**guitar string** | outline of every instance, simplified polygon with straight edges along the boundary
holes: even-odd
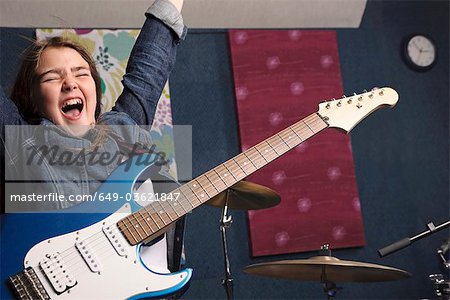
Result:
[[[84,260],[82,256],[78,254],[77,257],[78,261],[71,265],[64,261],[64,268],[62,272],[60,268],[57,269],[61,272],[55,273],[51,273],[54,277],[55,280],[59,280],[66,286],[63,288],[67,288],[68,286],[65,281],[68,280],[66,276],[70,276],[73,280],[78,281],[79,275],[87,272],[94,274],[99,272],[92,271],[89,266]],[[117,252],[112,246],[106,238],[100,244],[101,248],[98,248],[98,245],[95,245],[97,253],[100,253],[99,258],[99,263],[107,261],[114,254],[118,256]],[[128,254],[133,254],[135,249],[131,249],[131,253],[127,253],[127,257],[123,259],[128,259]],[[103,251],[106,247],[109,252]],[[134,246],[126,246],[130,248],[134,248]],[[75,250],[73,253],[77,253]],[[71,247],[74,249],[76,247]],[[54,284],[50,283],[52,286]],[[69,289],[73,287],[72,285]],[[72,258],[72,262],[74,261]],[[101,275],[101,268],[100,273]]]
[[[67,249],[57,254],[60,256],[58,258],[61,260],[67,260],[67,259],[70,255],[77,254],[77,257],[81,257],[78,249],[74,246]],[[79,241],[84,243],[82,244],[87,244],[92,245],[97,240],[105,236],[106,237],[103,231],[99,231],[89,236],[82,240]],[[122,235],[121,231],[115,226],[114,225],[115,230],[114,234],[120,234]],[[154,209],[155,208],[149,205],[145,208],[148,212],[150,208]],[[58,264],[57,262],[54,262],[48,266],[53,267]],[[157,214],[155,210],[152,213]],[[109,243],[110,243],[108,239],[105,240]]]
[[[207,194],[208,188],[212,188],[216,189],[215,185],[213,180],[210,185],[209,182],[205,182],[209,185],[207,187],[203,182],[203,188]],[[148,213],[148,208],[150,207],[152,208],[154,213],[159,216],[164,223],[165,223],[163,218],[156,213],[156,208],[149,205],[143,209],[147,210],[145,211]],[[282,137],[279,136],[280,140],[285,143],[285,142]],[[164,206],[159,203],[161,207],[164,211]],[[119,227],[119,231],[121,231],[123,232],[122,228]],[[148,214],[151,218],[153,214]],[[145,232],[145,228],[143,228],[146,235],[149,235]],[[85,242],[88,242],[87,239],[85,239]],[[222,179],[217,180],[220,181],[222,181]],[[99,234],[102,234],[102,232],[99,232]],[[170,216],[168,213],[167,215],[170,217]],[[238,167],[240,167],[238,163]],[[193,191],[194,193],[195,195],[195,191]],[[151,229],[152,230],[150,226],[149,229]],[[269,145],[271,144],[269,143],[268,143]],[[277,145],[274,146],[277,147]],[[216,181],[215,181],[216,183],[218,182]],[[225,182],[224,182],[225,184],[227,183]],[[171,207],[172,209],[174,208],[172,207]],[[130,224],[132,223],[130,222],[129,222]],[[156,224],[158,223],[156,222],[155,222]],[[198,194],[197,197],[198,199]],[[128,226],[127,229],[128,231]],[[288,150],[290,150],[289,148]],[[173,218],[169,218],[171,219]],[[172,221],[174,220],[170,220]],[[166,223],[165,225],[167,225]],[[159,227],[158,225],[157,227]],[[77,253],[76,251],[75,253]]]
[[[290,127],[297,125],[298,124],[294,124],[289,127],[276,135],[272,136],[274,137],[278,135],[279,139],[280,137],[281,142],[287,144],[285,140],[280,136],[279,135],[283,132],[289,129],[293,129]],[[99,237],[104,236],[104,233],[102,232],[98,232],[98,233],[91,236],[83,240],[83,241],[87,241],[87,240],[92,238],[99,234]],[[116,234],[124,232],[123,231],[123,226],[121,229],[119,225],[118,228],[118,230],[116,230]],[[268,145],[272,147],[268,141],[270,140],[270,138],[265,141],[255,146],[253,147],[255,147],[266,142],[267,142]],[[213,182],[211,183],[213,184],[209,184],[209,187],[214,187],[212,188],[216,189]],[[147,205],[147,206],[143,208],[147,211],[148,211],[148,207],[151,205]],[[77,248],[76,250],[74,246],[73,248],[75,251],[73,252],[78,254]],[[110,243],[107,238],[106,241],[106,245],[110,244]],[[154,213],[158,214],[156,211],[156,210],[153,206]],[[164,206],[159,203],[162,209],[163,208],[164,210]],[[284,152],[286,152],[294,147],[289,147],[289,149]],[[242,168],[239,164],[235,163],[239,166],[242,170]],[[207,188],[204,188],[205,192],[207,192]],[[274,148],[275,155],[276,153],[278,156],[278,152],[277,154]],[[161,217],[161,220],[165,223],[163,219]],[[226,166],[224,167],[228,170],[229,170]],[[94,247],[95,246],[90,246],[90,248]],[[277,145],[274,145],[274,147],[277,147]],[[61,259],[65,259],[63,256]],[[132,224],[131,221],[128,223]],[[307,118],[303,119],[306,120]],[[293,130],[291,131],[294,131],[295,134],[295,131]],[[172,205],[171,208],[173,209]],[[66,252],[65,250],[63,253]],[[301,140],[300,143],[302,142]],[[263,157],[262,154],[261,156]],[[245,170],[244,173],[245,175]],[[194,193],[195,195],[195,190]],[[151,229],[150,227],[149,229]],[[91,241],[90,243],[92,243]],[[69,253],[68,255],[70,255]],[[78,257],[80,257],[79,255]],[[314,135],[314,132],[313,133]],[[300,140],[300,137],[299,138]],[[128,228],[127,229],[128,231]],[[145,233],[145,230],[144,231]]]
[[[105,242],[102,246],[100,242],[101,248],[99,249],[95,249],[96,253],[97,252],[102,249],[103,249],[107,246],[110,246],[107,248],[113,250],[109,242],[106,237]],[[77,263],[76,261],[75,264],[66,267],[66,269],[72,269],[71,273],[79,273],[76,271],[80,268],[75,269],[75,271],[73,271],[73,266],[75,265],[76,267]],[[78,261],[82,263],[81,266],[85,266],[86,264],[81,256],[77,255]],[[97,248],[97,245],[92,245],[91,248]],[[121,233],[120,230],[116,230],[116,234]],[[102,251],[102,259],[104,258],[104,254]],[[282,142],[285,142],[281,137],[280,138]],[[294,147],[288,147],[289,148],[287,151],[291,149]],[[112,254],[116,253],[115,250],[110,252],[114,253]],[[266,143],[270,146],[270,142]],[[92,273],[92,271],[89,267],[89,269]]]
[[[283,142],[287,144],[287,142],[279,135],[281,134],[287,130],[290,129],[300,138],[300,142],[299,144],[305,141],[301,139],[292,127],[303,121],[303,123],[311,129],[305,121],[311,116],[314,116],[314,114],[309,116],[301,121],[296,123],[297,124],[292,125],[286,129],[279,133],[274,136],[278,136],[281,140]],[[117,226],[116,232],[118,233],[122,233],[123,235],[123,230],[129,230],[127,226],[128,224],[124,221],[125,226],[126,227],[122,226],[123,227]],[[98,233],[85,239],[86,240],[91,238],[98,234],[103,234],[104,236],[103,232],[98,232]],[[274,148],[270,145],[269,141],[272,137],[265,141],[269,147]],[[126,220],[129,221],[129,225],[132,225],[132,222],[128,220],[129,216],[121,220]],[[316,132],[315,133],[312,129],[313,135],[319,131],[327,127],[327,126],[321,128]],[[257,149],[255,150],[259,152],[257,146],[261,144],[263,143],[261,143],[251,148]],[[210,182],[213,184],[209,185],[215,189],[217,188],[214,186],[214,182]],[[247,175],[244,170],[239,164],[234,161],[244,172]],[[133,212],[132,214],[139,223],[138,217],[137,219]],[[286,152],[294,147],[289,147],[289,144],[288,146],[288,150],[284,152]],[[178,214],[171,205],[171,210],[172,208],[177,215],[179,215]],[[249,152],[245,153],[247,154],[242,154],[248,157]],[[163,217],[159,216],[164,223],[165,223]],[[148,212],[147,208],[149,205],[143,208]],[[106,238],[106,246],[107,244],[108,246],[109,242]],[[227,169],[228,169],[226,165],[224,163],[223,166]],[[264,155],[260,154],[261,157],[265,158]],[[165,209],[164,208],[164,207],[161,203],[161,208]],[[317,119],[313,121],[314,124],[317,120]],[[312,123],[310,124],[313,128],[314,127]],[[234,160],[234,158],[233,157],[230,161]],[[205,193],[206,192],[208,190],[204,189]],[[190,203],[193,207],[194,208],[196,207]],[[191,191],[193,191],[195,195],[196,194],[194,190]],[[140,234],[137,230],[136,232],[140,235]],[[141,216],[143,215],[138,211]],[[275,151],[276,153],[276,149],[272,149]],[[201,200],[200,202],[199,200],[200,204],[202,204]],[[167,214],[169,217],[171,219],[169,214]],[[208,181],[210,178],[207,177]],[[305,139],[305,140],[310,137],[310,136]],[[155,222],[156,224],[157,226],[157,222]],[[76,251],[75,249],[75,253],[77,253]],[[132,234],[131,230],[130,233]],[[148,228],[151,229],[151,227]],[[144,231],[145,233],[145,228]]]
[[[51,275],[57,277],[65,276],[67,273],[63,270],[67,270],[77,265],[81,267],[83,266],[92,272],[88,264],[85,259],[80,253],[76,246],[73,246],[60,253],[60,254],[64,253],[64,256],[60,256],[56,258],[51,259],[52,263],[48,265],[49,267],[49,273],[51,269],[60,271],[58,272],[51,272]],[[83,244],[88,244],[89,251],[97,256],[99,252],[102,253],[101,250],[108,246],[108,249],[114,250],[112,252],[119,255],[103,231],[99,231],[83,240],[82,239]],[[121,234],[120,230],[115,227],[113,234]],[[123,236],[123,241],[127,247],[135,247],[129,245]],[[61,269],[59,266],[61,261],[63,262],[65,268]],[[90,239],[89,243],[85,242]],[[77,256],[73,257],[74,253]],[[92,238],[96,238],[93,241]]]
[[[141,222],[143,220],[147,223],[139,210],[137,213],[141,216],[137,218],[135,213],[131,214],[133,215],[128,216],[123,220],[124,226],[118,224],[119,229],[124,233],[125,230],[129,232],[134,240],[138,242],[144,239],[149,236],[146,232],[145,227],[141,226],[139,227],[139,224],[135,224],[136,228],[131,228],[133,227],[133,223],[129,217],[133,217],[136,221]],[[195,190],[190,187],[188,187],[192,190],[200,204],[203,204],[198,195]],[[203,189],[207,194],[208,188],[215,188],[214,184],[209,184],[208,182],[208,187],[204,187]],[[166,206],[166,208],[162,205],[161,206],[165,211],[165,209],[169,207],[173,210],[175,209],[170,205]],[[299,123],[297,123],[288,128],[287,130],[291,130],[296,132],[291,128]],[[281,137],[278,133],[278,136],[283,143],[287,143]],[[139,235],[139,240],[134,236],[133,231],[135,231],[135,234]],[[147,229],[150,229],[150,231],[153,231],[150,226],[147,226]],[[141,233],[139,229],[140,227],[144,231]],[[294,147],[289,147],[288,150],[292,149]],[[154,224],[159,228],[158,223]],[[316,132],[312,131],[313,135]],[[144,238],[142,238],[142,233],[144,236]],[[190,201],[190,202],[192,206],[192,201]],[[270,143],[267,144],[270,146]],[[180,187],[180,191],[182,191],[181,189]],[[307,120],[307,118],[304,119]],[[301,137],[300,140],[301,143]],[[224,179],[219,179],[222,180]]]
[[[116,234],[121,233],[123,233],[124,228],[128,231],[127,222],[126,224],[124,220],[125,226],[125,227],[121,227],[119,226],[115,227]],[[289,146],[285,140],[280,136],[282,132],[287,131],[285,130],[275,135],[277,136],[281,139],[282,143],[284,143],[288,146],[288,150],[283,152],[287,152],[287,151],[292,149],[294,147],[289,147]],[[269,141],[270,141],[270,138],[265,141],[269,147],[271,147],[278,156],[279,154],[276,150],[277,145],[272,146]],[[232,158],[230,161],[232,161],[243,171],[245,175],[247,175],[244,169]],[[232,176],[234,176],[232,171],[224,164],[223,163],[224,168],[228,170]],[[104,236],[104,232],[98,232],[98,233],[93,235],[93,236],[87,238],[86,240],[91,238],[98,234],[103,234],[100,236]],[[106,237],[104,245],[111,245]],[[213,181],[211,181],[211,183],[210,187],[212,187],[217,190],[215,186]],[[298,134],[294,131],[296,130],[292,130],[292,126],[297,125],[295,124],[287,128],[290,129],[297,135]],[[138,218],[135,217],[137,216],[133,213],[133,217],[139,222]],[[319,131],[324,128],[320,128],[317,132],[312,131],[313,135]],[[171,205],[171,209],[178,215],[178,214],[175,210]],[[200,178],[199,178],[195,181],[200,184]],[[147,208],[149,205],[143,208],[145,209],[148,214],[148,210]],[[156,213],[161,219],[164,223],[165,223],[163,218]],[[258,145],[253,147],[257,151],[259,152],[257,147]],[[197,193],[193,190],[192,190],[194,194],[198,197]],[[164,205],[160,204],[161,207],[164,211]],[[206,192],[207,194],[207,190],[206,188],[201,188]],[[248,157],[247,154],[251,154],[249,152],[246,154],[242,154]],[[261,154],[259,155],[265,159],[264,155]],[[168,213],[166,213],[169,218],[172,219]],[[129,221],[129,225],[133,225],[131,221]],[[300,139],[300,143],[304,141],[299,137]],[[78,256],[79,259],[82,260],[82,257]],[[142,218],[142,214],[138,211],[138,212],[141,216]],[[103,245],[101,249],[106,248]],[[128,218],[124,218],[124,219],[128,221]],[[109,249],[114,247],[109,246]],[[116,253],[115,251],[116,250],[110,252]],[[193,203],[189,203],[194,207],[192,208],[196,208],[191,204]],[[136,232],[140,235],[140,234],[137,230]],[[199,204],[202,204],[201,200]],[[152,230],[150,226],[148,228]],[[145,233],[145,228],[143,228],[143,229]],[[95,245],[91,247],[96,247],[96,245]],[[76,249],[74,253],[78,253],[76,251]],[[309,127],[306,123],[304,124]],[[207,179],[210,180],[209,176]],[[207,180],[206,183],[209,185]],[[157,222],[155,222],[156,224],[157,226]],[[151,217],[150,213],[149,216]],[[130,233],[132,234],[131,230]],[[237,160],[237,155],[236,158]]]
[[[314,127],[314,123],[318,122],[316,121],[321,121],[325,124],[322,119],[315,114],[313,114],[302,120],[293,125],[290,126],[284,130],[279,133],[284,132],[287,130],[292,129],[293,126],[300,125],[299,123],[303,121],[308,121],[307,119],[311,117],[317,116],[317,118],[311,122],[310,126]],[[127,230],[129,231],[132,236],[133,234],[129,228],[128,228],[128,224],[132,226],[130,228],[133,227],[133,222],[129,220],[130,215],[127,217],[126,217],[124,221],[123,220],[125,226],[120,226],[118,227],[122,230]],[[317,131],[312,131],[311,128],[310,129],[306,123],[305,124],[301,130],[311,131],[314,134],[323,129],[327,127],[326,126],[321,128]],[[255,147],[262,145],[262,144],[267,141],[264,141],[249,149],[258,149]],[[137,218],[133,215],[136,219],[138,222],[143,220],[143,218]],[[312,134],[305,139],[300,141],[300,143],[312,136]],[[141,234],[136,230],[138,229],[134,229],[139,236]],[[204,203],[197,197],[200,203]],[[218,166],[219,167],[227,163],[225,161],[225,163]],[[260,156],[264,157],[261,153]],[[214,170],[218,167],[211,169]],[[289,149],[289,150],[293,148],[293,147]],[[271,138],[267,139],[268,140]],[[195,195],[195,190],[194,193]]]
[[[217,181],[212,181],[210,185],[209,182],[205,182],[209,185],[207,186],[203,183],[203,189],[207,194],[208,192],[208,188],[212,188],[217,189],[216,187],[217,186],[213,184],[216,182],[217,184]],[[280,142],[281,140],[281,144],[286,143],[282,137],[278,135]],[[286,144],[288,146],[288,150],[285,151],[287,151],[293,148],[293,146],[290,146]],[[149,235],[145,232],[145,228],[143,228],[144,232],[144,234],[148,236]],[[278,145],[274,145],[275,148],[279,147],[279,143]],[[122,227],[121,229],[119,225],[119,231],[122,231]],[[219,178],[218,182],[223,180]],[[164,209],[164,207],[159,203],[162,208]],[[239,165],[239,164],[236,165],[241,168]],[[245,171],[243,169],[244,173],[245,175]],[[155,210],[155,209],[153,206],[152,208]],[[152,230],[150,226],[149,229],[151,229]],[[269,145],[271,144],[269,143],[268,143]],[[224,182],[225,184],[227,183],[225,182]],[[202,184],[198,183],[201,185],[202,185]],[[194,191],[193,191],[194,193],[196,192]],[[228,167],[227,169],[229,170]],[[198,199],[198,194],[197,197]],[[295,134],[295,131],[294,132]],[[150,216],[151,218],[151,215]],[[131,222],[130,223],[131,225]],[[128,228],[127,229],[128,231]]]

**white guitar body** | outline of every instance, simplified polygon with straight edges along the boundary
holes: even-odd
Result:
[[[193,270],[186,269],[176,273],[161,274],[161,266],[157,273],[144,263],[141,257],[141,245],[131,246],[118,231],[115,224],[121,219],[132,213],[130,204],[125,204],[117,211],[101,221],[80,230],[45,240],[32,247],[25,257],[24,266],[33,268],[43,287],[51,299],[132,299],[161,297],[176,292],[189,282]],[[161,243],[165,243],[165,238],[151,247],[157,247]]]

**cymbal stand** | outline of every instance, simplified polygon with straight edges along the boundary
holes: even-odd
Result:
[[[330,300],[335,299],[335,296],[338,290],[340,289],[334,282],[326,280],[321,279],[321,282],[323,286],[324,291],[327,295],[327,299]],[[323,267],[324,269],[326,268],[324,267]]]
[[[228,202],[230,190],[227,190],[226,199],[225,204],[222,211],[222,216],[220,222],[220,227],[223,247],[224,261],[225,279],[222,280],[222,284],[224,287],[227,295],[227,299],[233,299],[233,280],[230,268],[230,264],[229,260],[227,244],[226,231],[232,224],[232,216],[228,215]]]
[[[323,288],[324,291],[327,295],[327,299],[330,300],[335,299],[335,298],[337,291],[341,290],[342,288],[343,287],[338,287],[334,282],[327,280],[326,275],[326,266],[323,266],[322,269],[321,277],[321,281]],[[326,244],[322,246],[320,251],[319,252],[319,256],[331,256],[331,251],[329,248],[329,244]]]

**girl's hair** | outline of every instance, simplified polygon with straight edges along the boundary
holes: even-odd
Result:
[[[36,70],[40,62],[41,55],[46,48],[62,48],[64,47],[73,49],[78,52],[81,56],[88,64],[96,86],[96,100],[95,119],[97,119],[101,111],[101,96],[102,94],[100,76],[96,67],[95,62],[85,48],[79,44],[64,37],[54,37],[41,41],[35,41],[24,51],[21,65],[11,92],[11,98],[14,102],[25,119],[31,122],[43,117],[39,110],[39,105],[33,98],[38,80]]]

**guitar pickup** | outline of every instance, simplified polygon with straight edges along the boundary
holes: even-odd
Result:
[[[115,224],[113,225],[109,225],[102,228],[103,232],[107,238],[118,254],[120,256],[127,256],[127,252],[125,248],[126,245],[128,245],[127,241],[125,240],[116,225]]]
[[[84,260],[91,270],[92,272],[96,272],[96,273],[100,272],[100,265],[94,252],[86,241],[80,241],[75,244],[75,245],[77,249],[80,253]]]
[[[76,285],[77,281],[72,277],[69,271],[64,263],[64,259],[63,259],[58,252],[57,254],[49,255],[45,256],[48,257],[39,263],[40,267],[56,292],[57,294],[61,294],[72,287]]]

